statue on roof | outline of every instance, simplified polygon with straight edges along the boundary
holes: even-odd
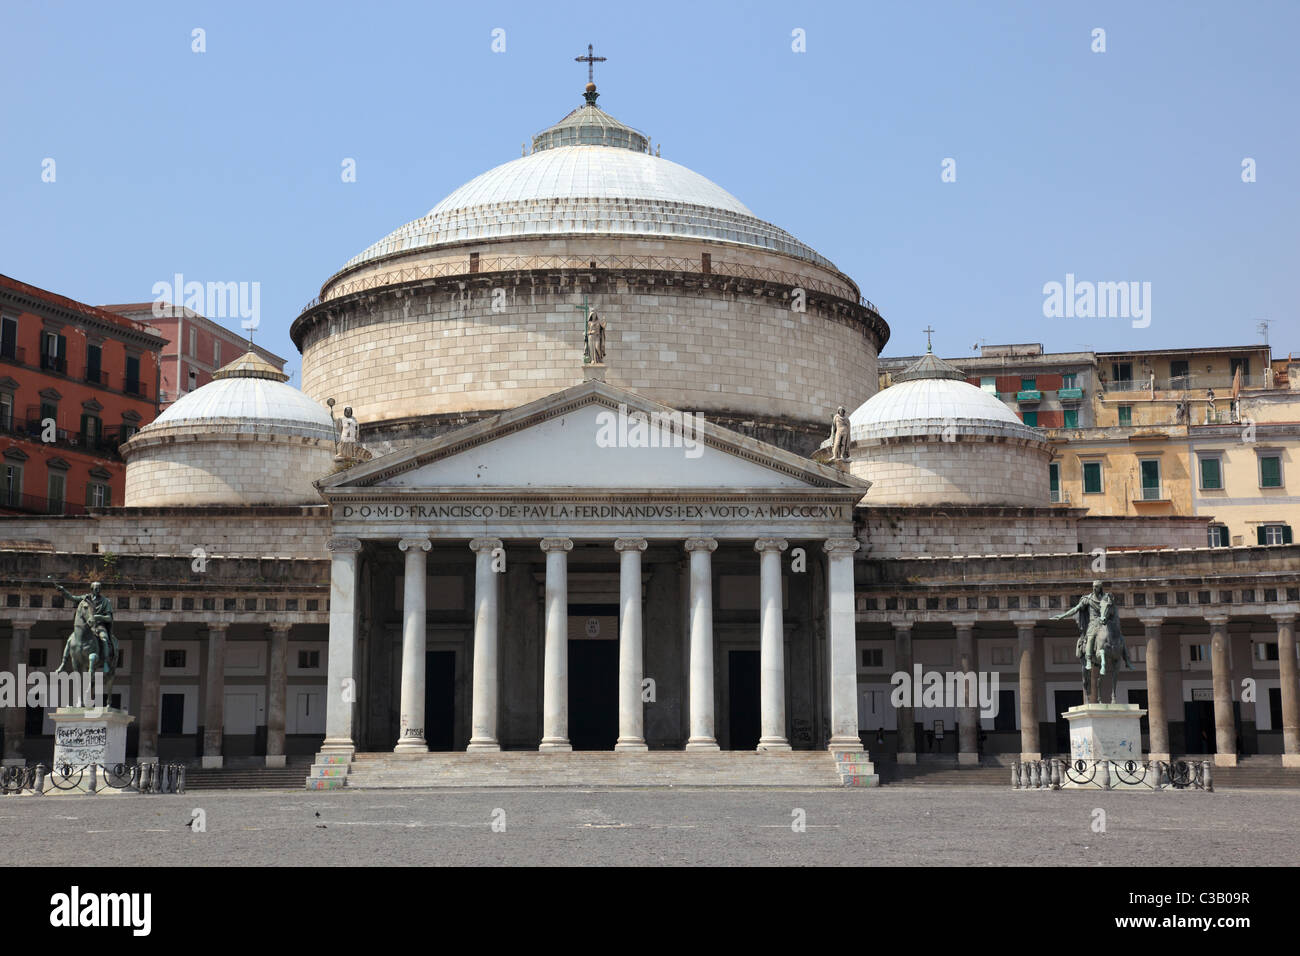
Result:
[[[832,435],[831,460],[848,460],[850,444],[850,422],[844,406],[840,406],[832,419]]]
[[[359,442],[359,421],[354,417],[352,406],[344,406],[342,418],[336,424],[337,432],[335,461],[343,463],[347,466],[370,460],[374,455]],[[334,399],[329,399],[328,403],[332,414]]]

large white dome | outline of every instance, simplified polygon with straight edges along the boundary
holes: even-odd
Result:
[[[285,383],[268,379],[250,378],[226,378],[213,381],[185,395],[173,403],[141,432],[155,432],[165,428],[218,422],[238,422],[277,431],[289,428],[296,434],[307,434],[331,441],[335,439],[335,427],[327,410],[295,388]]]

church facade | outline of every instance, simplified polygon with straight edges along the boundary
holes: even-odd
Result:
[[[1113,519],[1050,503],[1050,444],[951,365],[927,353],[880,391],[877,364],[891,330],[848,275],[707,179],[652,152],[649,138],[600,110],[590,83],[582,106],[534,138],[531,152],[478,177],[343,266],[291,326],[303,359],[303,391],[250,351],[127,441],[127,503],[79,518],[0,519],[0,633],[11,666],[53,666],[70,616],[47,582],[100,580],[115,603],[123,655],[117,702],[136,716],[129,756],[275,766],[314,757],[311,786],[347,784],[358,754],[522,751],[803,751],[967,764],[1061,752],[1059,715],[1079,694],[1074,621],[1052,621],[1099,577],[1116,596],[1136,669],[1121,673],[1119,694],[1147,708],[1146,748],[1154,754],[1212,753],[1226,766],[1247,754],[1300,765],[1300,707],[1294,622],[1300,610],[1300,547],[1205,548],[1207,516]],[[996,691],[989,706],[894,698],[894,674],[978,671]],[[50,721],[37,709],[9,708],[3,728],[6,762],[48,760]]]

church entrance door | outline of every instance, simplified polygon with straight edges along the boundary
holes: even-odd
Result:
[[[450,751],[454,749],[455,698],[455,651],[432,651],[426,653],[425,733],[429,751]]]
[[[761,734],[760,711],[760,652],[753,650],[731,650],[728,655],[729,729],[729,750],[756,750]]]

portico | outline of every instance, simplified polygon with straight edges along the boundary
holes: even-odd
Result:
[[[364,606],[366,566],[402,568],[398,737],[389,747],[397,752],[424,752],[427,684],[424,664],[437,583],[452,576],[425,572],[429,561],[449,569],[473,561],[473,593],[462,602],[473,620],[457,649],[472,662],[472,679],[463,683],[470,720],[469,752],[500,750],[502,709],[535,700],[537,737],[526,746],[550,753],[571,751],[571,702],[607,696],[618,731],[608,748],[627,753],[647,750],[647,708],[681,709],[680,733],[672,734],[674,715],[658,718],[657,739],[677,737],[681,750],[718,751],[718,691],[736,695],[715,659],[723,643],[714,624],[724,625],[726,642],[758,648],[760,680],[753,721],[761,730],[755,749],[781,751],[814,744],[808,731],[792,743],[787,666],[792,657],[820,656],[796,663],[811,689],[799,706],[801,728],[824,716],[821,745],[858,751],[853,605],[853,511],[868,483],[707,423],[682,426],[683,416],[603,383],[590,382],[434,441],[349,469],[319,484],[331,507],[334,554],[361,557],[333,563],[330,660],[326,751],[366,749],[385,736],[381,726],[358,733],[353,711],[383,715],[379,702],[358,699],[382,691],[380,680],[358,680],[368,661],[384,661],[374,610]],[[607,636],[618,645],[600,688],[574,684],[592,677],[569,673],[574,644]],[[659,424],[655,446],[608,447],[595,439],[612,414]],[[810,647],[793,648],[786,611],[792,592],[801,595],[799,621],[821,623]],[[716,596],[729,608],[746,606],[750,595],[754,620],[726,611],[715,618]],[[534,605],[518,593],[531,576],[536,586]],[[814,593],[830,613],[803,613]],[[571,579],[592,595],[571,595]],[[341,687],[358,691],[351,702]]]

